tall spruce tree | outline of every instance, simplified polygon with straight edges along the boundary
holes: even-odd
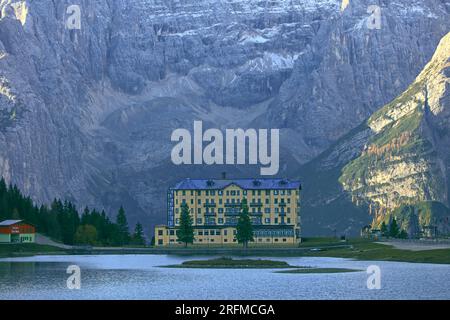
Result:
[[[119,237],[119,244],[121,245],[125,245],[129,244],[130,239],[129,230],[127,219],[126,217],[124,208],[121,206],[118,212],[117,218],[116,219],[116,223],[118,227]]]
[[[192,219],[189,212],[189,206],[185,203],[183,203],[181,207],[180,224],[179,228],[177,231],[177,237],[178,241],[184,243],[184,244],[186,248],[188,244],[192,244],[194,240],[194,235],[193,224]]]
[[[141,223],[137,222],[137,224],[136,224],[133,236],[132,241],[134,245],[145,245],[145,241],[143,229]]]
[[[385,221],[383,221],[381,225],[380,231],[383,237],[384,236],[388,236],[388,231]]]
[[[399,237],[398,236],[400,231],[395,217],[394,216],[390,224],[389,231],[389,236],[393,238]]]
[[[253,229],[251,220],[249,214],[249,209],[246,198],[244,198],[241,203],[241,208],[238,221],[237,228],[236,226],[237,231],[236,238],[239,243],[243,244],[244,248],[247,248],[250,241],[254,241],[253,234]]]

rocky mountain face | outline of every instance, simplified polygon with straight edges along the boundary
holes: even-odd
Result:
[[[450,231],[448,222],[449,212],[443,208],[449,204],[450,134],[450,32],[441,41],[433,57],[409,88],[401,95],[375,113],[365,122],[323,154],[319,166],[313,170],[324,170],[324,182],[330,181],[334,188],[328,188],[330,201],[335,204],[334,210],[338,209],[338,203],[343,207],[347,205],[353,213],[348,216],[349,220],[358,216],[363,219],[373,219],[373,227],[379,227],[383,221],[387,223],[393,214],[399,218],[402,227],[412,235],[417,235],[423,227],[435,226],[445,233]],[[327,202],[322,199],[316,199],[319,207]]]
[[[193,120],[203,120],[206,127],[229,128],[281,128],[281,177],[298,173],[299,166],[311,160],[408,87],[430,59],[439,41],[449,30],[450,1],[446,0],[383,0],[374,2],[381,8],[381,29],[368,28],[371,16],[367,9],[374,1],[288,0],[177,1],[173,0],[90,0],[32,1],[0,0],[0,174],[40,202],[47,202],[56,196],[72,200],[79,204],[114,210],[123,203],[133,222],[139,219],[150,229],[153,224],[165,221],[165,190],[179,178],[214,176],[225,169],[231,176],[252,176],[259,171],[252,167],[231,167],[175,166],[170,162],[171,132],[178,128],[192,129]],[[80,30],[67,28],[67,20],[73,15],[67,8],[78,4],[81,11]],[[317,224],[311,225],[311,232],[330,225],[334,215],[317,213]],[[345,148],[337,155],[342,162],[359,154],[355,148]],[[306,198],[316,181],[305,181],[305,202],[314,203],[318,198]],[[364,145],[367,130],[354,137],[355,143]],[[347,181],[346,189],[352,193],[356,184]],[[323,194],[320,201],[331,201]]]

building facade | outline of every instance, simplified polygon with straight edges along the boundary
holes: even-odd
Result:
[[[236,237],[236,227],[240,211],[242,199],[246,198],[253,227],[255,244],[294,244],[300,242],[300,196],[301,186],[300,182],[283,179],[247,179],[225,180],[185,179],[172,188],[168,190],[167,201],[167,225],[159,225],[155,227],[155,246],[179,245],[176,232],[180,222],[181,207],[184,202],[188,205],[194,228],[194,244],[225,245],[237,243]]]
[[[25,222],[21,220],[7,220],[0,222],[0,243],[35,243],[35,235],[36,231],[34,226]]]

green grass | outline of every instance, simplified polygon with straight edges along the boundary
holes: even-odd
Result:
[[[254,259],[235,259],[222,257],[222,258],[213,259],[207,260],[196,260],[186,261],[179,265],[174,265],[166,266],[164,267],[177,268],[218,268],[216,269],[231,268],[245,269],[254,268],[293,268],[287,262],[281,261],[266,260]]]
[[[340,273],[359,272],[363,270],[352,269],[342,268],[299,268],[297,269],[278,271],[276,271],[276,273],[280,273],[299,274],[309,274],[328,273]]]
[[[47,245],[42,245],[32,243],[28,244],[0,244],[0,258],[5,257],[18,257],[35,255],[42,254],[63,254],[64,250],[59,248]]]
[[[329,257],[350,258],[360,260],[398,261],[403,262],[425,263],[450,264],[450,249],[442,249],[418,251],[414,251],[397,249],[391,246],[376,243],[366,240],[351,240],[347,243],[352,244],[352,248],[324,248],[323,250],[315,252],[306,252],[304,256]]]

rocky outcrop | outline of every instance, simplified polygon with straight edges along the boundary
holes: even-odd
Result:
[[[315,192],[324,195],[328,194],[335,209],[341,212],[344,205],[348,206],[353,213],[346,218],[352,219],[366,211],[366,217],[372,219],[374,227],[379,227],[382,222],[389,221],[392,212],[409,212],[414,215],[414,210],[396,210],[401,207],[410,206],[424,207],[422,203],[438,202],[442,207],[449,205],[449,141],[450,135],[449,118],[450,102],[449,98],[450,80],[449,76],[450,64],[450,32],[441,41],[433,57],[416,79],[404,93],[376,112],[365,122],[327,151],[314,163],[312,172],[322,171],[323,182]],[[431,209],[417,210],[417,227],[423,227],[435,218]],[[308,202],[306,207],[325,207],[329,204],[315,196],[310,197],[316,200]],[[409,232],[411,223],[402,213],[400,221]],[[449,223],[440,213],[439,222]],[[448,226],[438,225],[439,230],[448,230]],[[345,199],[341,204],[336,199]],[[312,216],[314,209],[308,209]],[[445,213],[449,210],[436,210]]]
[[[254,176],[253,168],[228,167],[186,168],[173,166],[169,159],[171,146],[170,133],[178,127],[191,128],[193,120],[203,120],[205,125],[222,128],[263,127],[282,129],[282,175],[289,175],[345,134],[378,108],[394,98],[410,84],[430,58],[438,41],[449,29],[449,1],[435,0],[427,1],[385,0],[377,2],[382,11],[382,25],[380,30],[367,29],[367,8],[373,1],[312,0],[308,1],[284,0],[268,1],[246,0],[222,1],[126,0],[28,1],[0,0],[0,174],[37,200],[46,202],[55,196],[63,197],[84,205],[103,207],[110,211],[124,204],[133,222],[140,219],[150,228],[152,224],[164,221],[165,191],[175,180],[188,176],[214,175],[225,170],[236,176]],[[67,8],[75,4],[81,8],[81,30],[69,29],[65,24],[71,13]]]

